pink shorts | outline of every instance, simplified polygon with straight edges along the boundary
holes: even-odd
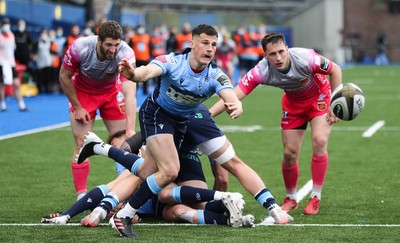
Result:
[[[79,100],[82,105],[89,113],[92,120],[96,117],[96,111],[99,110],[101,117],[106,120],[122,120],[126,118],[125,111],[125,100],[122,92],[120,89],[114,90],[110,92],[101,94],[92,94],[76,89],[76,93]],[[69,101],[69,108],[72,113],[74,109]]]
[[[288,99],[286,94],[283,95],[282,100],[282,107],[281,130],[287,130],[299,128],[307,123],[312,119],[318,116],[322,116],[328,112],[330,105],[330,92],[326,92],[312,98],[306,101],[297,101]]]

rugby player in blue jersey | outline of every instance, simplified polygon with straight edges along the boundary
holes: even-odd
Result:
[[[212,62],[215,53],[217,41],[217,31],[210,25],[200,25],[193,29],[191,47],[178,54],[174,53],[158,57],[149,64],[135,69],[128,62],[120,61],[120,71],[122,75],[131,80],[138,82],[145,81],[160,76],[160,84],[143,104],[139,112],[139,118],[142,135],[147,145],[146,161],[126,166],[136,174],[145,179],[137,191],[122,210],[115,215],[111,222],[121,235],[127,237],[137,237],[131,227],[131,219],[140,207],[149,199],[160,192],[167,185],[176,178],[179,171],[179,160],[177,150],[180,146],[189,121],[194,116],[196,107],[215,93],[219,95],[224,102],[226,110],[233,120],[242,114],[242,107],[236,96],[232,96],[232,86],[228,77],[216,66]],[[204,146],[205,152],[236,176],[241,183],[257,200],[260,204],[274,212],[276,223],[288,223],[290,217],[280,209],[259,176],[236,156],[232,146],[225,136],[220,136],[214,140],[210,140],[209,146]],[[86,137],[86,142],[77,159],[79,164],[88,154],[82,151],[89,150],[91,154],[99,154],[115,159],[122,164],[121,158],[117,158],[118,149],[103,143],[94,133],[89,133]],[[136,162],[144,161],[137,157]]]

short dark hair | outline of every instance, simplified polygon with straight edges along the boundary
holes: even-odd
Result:
[[[192,36],[198,36],[203,33],[210,36],[217,36],[218,38],[218,33],[216,29],[212,26],[207,24],[201,24],[197,26],[192,30]]]
[[[115,21],[109,20],[101,24],[98,33],[98,35],[101,41],[103,41],[107,38],[111,38],[115,40],[123,39],[122,38],[122,32],[123,34],[122,27]]]
[[[112,140],[116,138],[120,138],[125,135],[126,131],[127,130],[120,130],[118,131],[113,134],[109,135],[108,140],[107,138],[107,143],[110,144],[111,144]]]
[[[272,43],[276,44],[274,43],[283,42],[286,46],[286,41],[284,35],[280,33],[272,32],[271,32],[267,34],[262,38],[261,43],[262,47],[264,52],[266,52],[266,48],[267,44]]]

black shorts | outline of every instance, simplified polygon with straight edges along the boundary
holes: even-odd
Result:
[[[184,138],[184,135],[187,129],[188,119],[172,115],[166,111],[153,101],[150,95],[144,102],[141,107],[139,113],[139,119],[142,137],[145,143],[147,138],[154,135],[163,134],[173,134],[175,144],[178,151]]]
[[[216,124],[211,115],[208,109],[205,105],[201,104],[196,110],[195,116],[189,120],[189,122],[185,136],[185,138],[182,144],[182,148],[192,146],[196,146],[205,142],[212,139],[223,136],[224,134],[219,128]]]

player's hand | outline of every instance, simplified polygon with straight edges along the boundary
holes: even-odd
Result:
[[[327,122],[331,125],[334,123],[336,123],[340,121],[340,119],[334,114],[332,109],[330,108],[329,108],[326,118]]]
[[[134,73],[135,68],[133,64],[129,62],[125,59],[122,59],[118,64],[118,69],[119,73],[129,80],[133,81],[134,80],[135,72]]]
[[[90,118],[90,114],[85,110],[87,109],[81,108],[77,108],[79,109],[75,109],[73,115],[74,113],[74,119],[79,122],[86,124],[91,120]]]
[[[235,119],[239,117],[243,112],[242,106],[240,100],[238,103],[230,102],[226,102],[224,103],[226,110],[230,116],[232,118],[230,119]]]

